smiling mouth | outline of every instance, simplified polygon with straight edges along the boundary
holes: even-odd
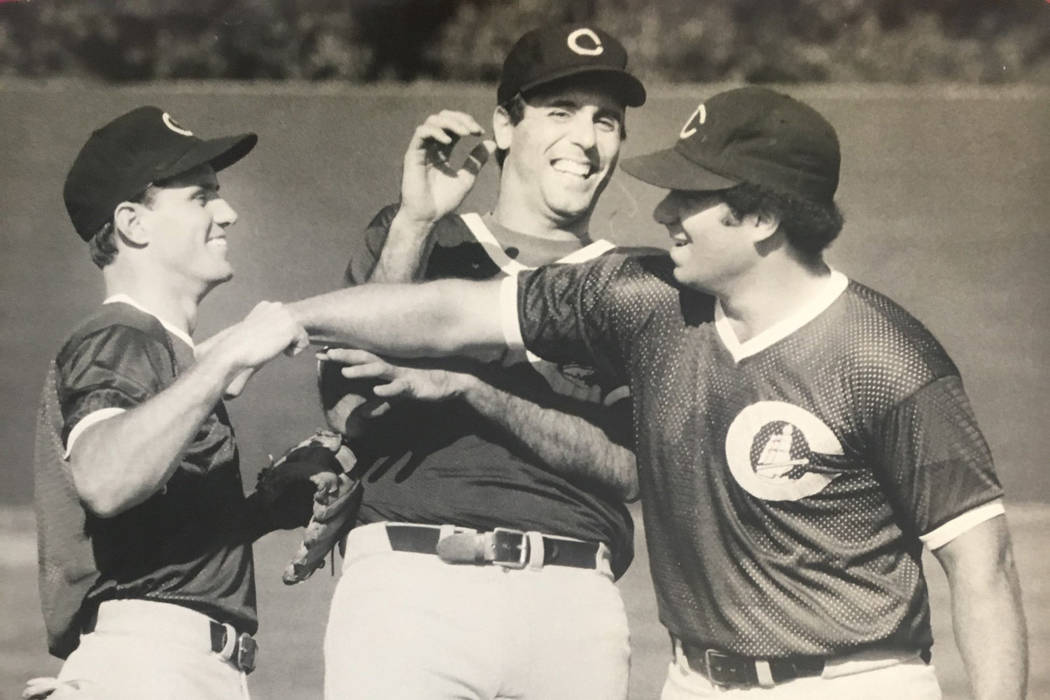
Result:
[[[589,177],[596,172],[596,168],[590,163],[567,159],[556,159],[551,162],[552,167],[559,172],[583,178]]]

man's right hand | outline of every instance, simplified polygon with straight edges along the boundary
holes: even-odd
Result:
[[[440,113],[430,115],[414,132],[405,155],[401,192],[401,204],[398,215],[411,224],[422,226],[430,226],[443,216],[455,210],[473,187],[478,173],[496,149],[495,141],[484,139],[473,148],[458,169],[449,160],[456,143],[465,136],[483,136],[485,130],[467,113],[443,109]]]
[[[227,399],[238,395],[254,370],[283,352],[290,355],[296,354],[309,345],[309,339],[305,331],[282,303],[265,301],[258,303],[243,320],[221,331],[198,346],[196,355],[200,359],[217,352],[236,374],[226,392]]]

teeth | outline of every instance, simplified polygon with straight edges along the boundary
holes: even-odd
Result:
[[[591,169],[589,164],[565,159],[560,159],[553,162],[553,168],[559,171],[582,177],[586,177],[590,174]]]

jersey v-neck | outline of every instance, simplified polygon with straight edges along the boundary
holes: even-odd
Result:
[[[491,260],[507,275],[514,275],[550,261],[562,263],[577,263],[597,257],[614,248],[615,244],[603,239],[587,243],[581,247],[581,241],[577,239],[550,239],[524,234],[501,225],[489,214],[482,216],[476,213],[465,213],[460,217]]]
[[[748,340],[740,342],[725,314],[720,301],[715,304],[715,328],[722,343],[737,363],[744,359],[755,355],[794,333],[817,317],[833,304],[847,288],[849,281],[847,277],[838,271],[832,270],[820,293],[809,302],[787,317]]]

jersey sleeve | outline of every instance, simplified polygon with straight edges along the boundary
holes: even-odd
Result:
[[[626,377],[626,359],[628,348],[620,341],[625,338],[624,316],[616,314],[616,308],[627,291],[622,284],[623,270],[631,260],[628,256],[614,253],[583,263],[544,266],[516,276],[516,289],[510,279],[505,284],[503,298],[504,332],[509,345],[521,344],[536,355],[554,363],[582,363],[621,378]]]
[[[356,245],[352,251],[344,275],[344,283],[349,287],[367,282],[371,275],[380,256],[389,232],[390,225],[399,208],[396,203],[385,207],[376,214],[366,228],[360,241],[355,241]]]
[[[111,325],[82,338],[74,347],[67,347],[56,360],[58,375],[58,396],[63,419],[62,440],[68,447],[71,434],[82,421],[111,416],[140,404],[161,391],[173,380],[175,372],[171,354],[162,341],[139,329],[121,325]]]
[[[1001,501],[1002,491],[988,446],[980,430],[959,376],[952,374],[934,380],[894,406],[883,422],[878,458],[883,467],[891,490],[917,534],[931,549],[942,545],[968,528],[1002,512]]]

